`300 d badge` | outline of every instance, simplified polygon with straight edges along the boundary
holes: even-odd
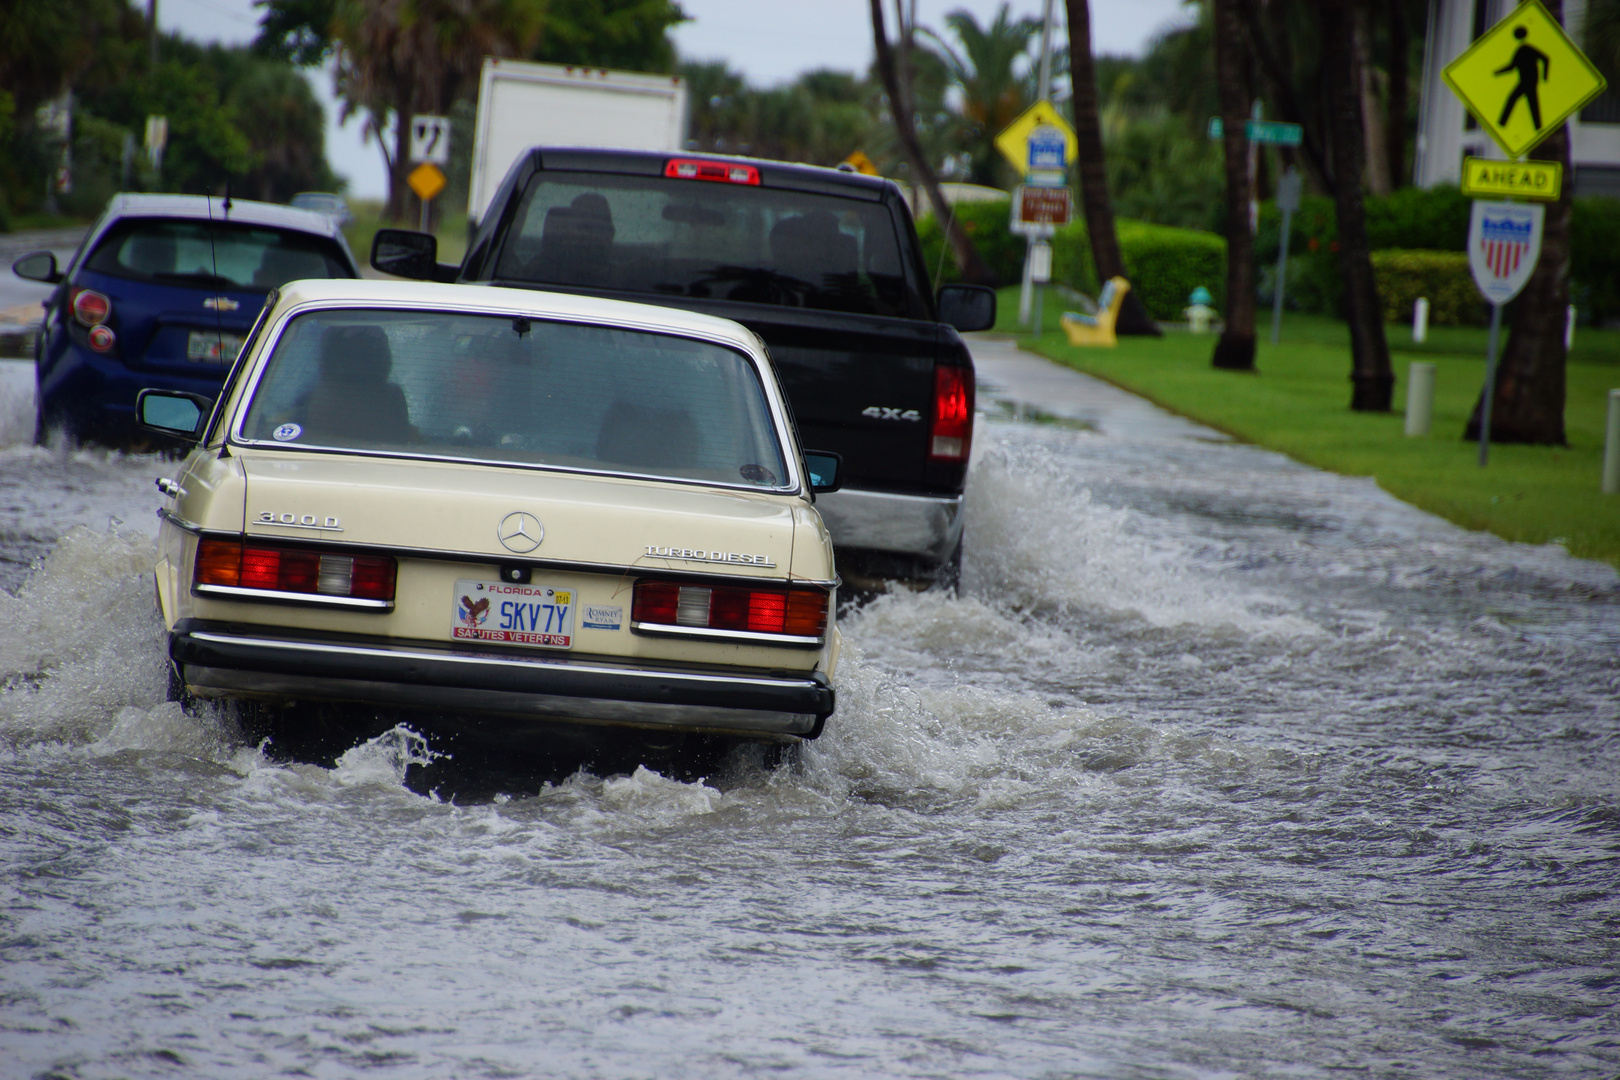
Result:
[[[260,525],[274,525],[282,527],[304,528],[325,531],[342,531],[339,518],[335,516],[323,516],[312,514],[304,514],[268,511],[259,513],[252,523]]]

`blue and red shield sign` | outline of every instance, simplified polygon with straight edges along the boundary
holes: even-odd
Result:
[[[1476,200],[1473,205],[1468,244],[1470,267],[1477,286],[1490,304],[1501,305],[1516,296],[1527,282],[1539,259],[1544,221],[1544,207],[1540,205]]]

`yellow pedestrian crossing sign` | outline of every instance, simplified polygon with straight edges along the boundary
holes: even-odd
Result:
[[[1538,0],[1525,0],[1443,70],[1443,78],[1509,158],[1521,157],[1559,127],[1565,119],[1605,89],[1605,80]]]

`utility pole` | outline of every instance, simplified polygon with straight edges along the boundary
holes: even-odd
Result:
[[[1030,325],[1033,318],[1038,330],[1039,316],[1032,305],[1038,305],[1041,294],[1036,293],[1033,278],[1033,257],[1036,238],[1029,235],[1026,239],[1026,255],[1022,275],[1019,316],[1021,325]],[[1053,20],[1053,0],[1044,1],[1040,52],[1040,60],[1037,90],[1037,101],[1050,101],[1051,69],[1051,54],[1050,43]]]

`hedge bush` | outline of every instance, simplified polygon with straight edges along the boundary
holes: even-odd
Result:
[[[1118,218],[1116,228],[1127,275],[1153,319],[1180,320],[1191,291],[1201,285],[1210,290],[1219,309],[1224,286],[1225,240],[1215,234]],[[1010,202],[1002,200],[958,205],[955,213],[1002,284],[1017,283],[1021,278],[1026,241],[1009,231]],[[1077,219],[1053,236],[1053,280],[1094,296],[1099,290],[1084,221]],[[940,267],[944,243],[937,221],[930,214],[918,221],[918,231],[931,275]],[[953,260],[946,255],[939,281],[953,281],[960,277]]]
[[[1402,323],[1411,321],[1415,299],[1426,296],[1430,305],[1429,322],[1434,325],[1482,325],[1486,320],[1486,305],[1473,281],[1466,254],[1462,252],[1422,250],[1383,250],[1372,252],[1371,259],[1385,323]]]
[[[1451,185],[1428,189],[1404,188],[1386,197],[1370,196],[1365,199],[1369,243],[1372,250],[1416,250],[1465,252],[1472,201]],[[1588,196],[1574,201],[1571,231],[1572,301],[1584,323],[1620,316],[1620,215],[1620,200]],[[1294,216],[1290,234],[1289,308],[1323,314],[1342,315],[1342,284],[1338,267],[1336,212],[1331,198],[1307,195]],[[1274,265],[1279,248],[1281,217],[1273,202],[1262,204],[1255,251],[1270,296],[1268,265]]]

